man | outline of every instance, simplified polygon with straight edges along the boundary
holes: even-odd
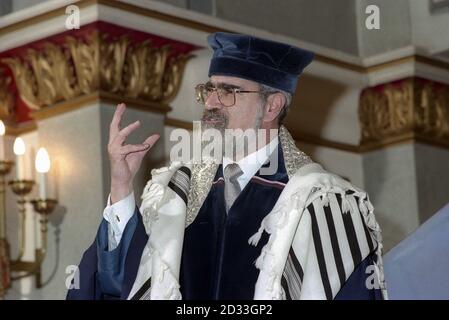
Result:
[[[134,123],[120,130],[119,124],[125,108],[119,104],[111,123],[108,149],[111,163],[111,195],[95,241],[85,253],[80,264],[80,288],[69,290],[68,299],[359,299],[380,299],[385,297],[381,251],[382,247],[380,231],[367,195],[339,177],[328,173],[298,149],[282,122],[295,91],[298,77],[313,58],[313,53],[288,45],[238,34],[216,33],[207,37],[214,54],[209,67],[209,82],[196,86],[197,100],[206,106],[201,125],[224,133],[230,129],[253,130],[266,133],[265,137],[249,142],[248,147],[257,145],[255,152],[240,152],[228,147],[230,139],[225,139],[222,163],[205,159],[200,162],[172,162],[170,166],[152,172],[152,178],[144,189],[140,209],[135,206],[132,181],[144,156],[158,139],[157,135],[150,136],[142,145],[123,145],[125,139],[140,123]],[[242,141],[242,135],[234,134],[231,140]]]

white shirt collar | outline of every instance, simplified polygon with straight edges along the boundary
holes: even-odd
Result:
[[[268,159],[272,152],[277,148],[279,141],[278,135],[271,140],[270,143],[261,148],[236,162],[239,166],[244,173],[237,179],[239,184],[242,191],[246,185]],[[229,164],[235,162],[231,159],[227,157],[223,157],[223,175],[224,173],[224,168]]]

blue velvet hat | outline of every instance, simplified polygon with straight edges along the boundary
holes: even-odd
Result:
[[[314,55],[312,52],[289,45],[245,35],[219,32],[208,35],[208,42],[210,46],[214,51],[208,73],[209,77],[213,75],[233,76],[253,81],[273,87],[294,94],[296,87],[298,77],[306,66],[313,60]]]

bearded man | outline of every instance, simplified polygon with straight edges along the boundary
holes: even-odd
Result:
[[[366,193],[339,177],[326,171],[297,148],[291,136],[282,124],[296,88],[298,77],[313,59],[313,53],[290,45],[238,34],[216,33],[208,36],[208,42],[214,53],[209,66],[209,82],[195,86],[196,98],[205,108],[201,127],[224,133],[228,130],[253,131],[265,133],[248,142],[248,150],[232,148],[229,137],[242,141],[242,135],[225,135],[224,151],[219,162],[204,157],[199,161],[174,161],[167,167],[152,171],[152,178],[143,190],[140,209],[135,204],[132,182],[143,158],[160,136],[152,134],[142,145],[124,145],[126,137],[139,126],[138,121],[120,130],[120,122],[125,109],[123,104],[118,105],[110,127],[109,151],[111,166],[111,193],[94,243],[84,254],[79,267],[80,288],[68,290],[68,299],[333,299],[386,299],[381,255],[382,245],[380,229],[375,219],[372,206]]]

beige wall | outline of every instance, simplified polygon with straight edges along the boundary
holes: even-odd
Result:
[[[110,188],[109,162],[107,154],[107,144],[110,120],[115,109],[110,103],[93,104],[50,118],[38,121],[38,131],[30,135],[34,138],[33,146],[41,145],[46,147],[52,160],[51,177],[52,182],[50,194],[58,199],[59,205],[49,218],[48,233],[48,251],[43,266],[42,280],[45,287],[36,291],[33,278],[27,278],[19,282],[14,282],[14,289],[9,291],[7,298],[56,299],[64,299],[66,292],[66,268],[70,265],[77,265],[83,253],[93,241],[100,222]],[[163,115],[128,108],[124,116],[123,126],[139,118],[142,124],[140,129],[129,138],[130,143],[140,142],[152,132],[163,132]],[[164,135],[161,140],[151,151],[151,155],[147,156],[135,181],[136,202],[140,204],[140,194],[150,175],[150,170],[160,165],[163,160]],[[17,235],[14,218],[8,226],[8,235],[14,240]],[[32,251],[34,246],[33,237],[31,233],[28,249]],[[31,138],[25,135],[26,141],[31,143]],[[17,241],[13,240],[14,253]]]

